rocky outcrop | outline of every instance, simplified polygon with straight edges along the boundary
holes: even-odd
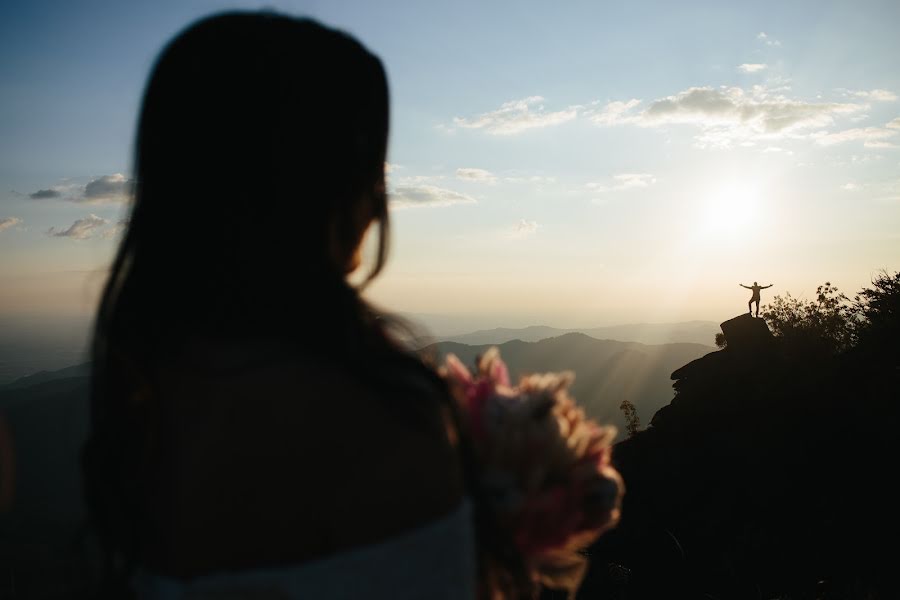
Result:
[[[733,352],[750,353],[770,351],[774,338],[764,319],[755,318],[746,313],[723,322],[720,326],[727,342],[727,347]],[[675,373],[672,378],[677,378]]]
[[[580,595],[589,598],[619,593],[630,598],[756,598],[787,597],[893,597],[888,581],[894,568],[877,548],[892,545],[898,532],[896,509],[900,502],[880,461],[895,459],[900,369],[885,369],[862,355],[804,356],[784,348],[782,340],[772,336],[763,320],[743,315],[722,323],[727,348],[696,359],[673,373],[675,398],[655,414],[648,429],[616,445],[613,457],[627,484],[621,526],[591,548],[592,568]]]

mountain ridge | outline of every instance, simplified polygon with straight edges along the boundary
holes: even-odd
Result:
[[[575,372],[575,379],[571,389],[572,395],[591,417],[603,423],[616,425],[621,433],[625,431],[626,420],[620,409],[621,402],[626,399],[634,404],[642,423],[648,423],[653,414],[670,401],[673,395],[671,373],[683,365],[714,351],[715,347],[689,343],[663,344],[646,344],[613,340],[600,340],[579,332],[570,332],[562,335],[533,342],[513,340],[499,344],[484,344],[474,345],[451,341],[434,343],[422,349],[422,353],[441,364],[448,353],[454,353],[463,363],[473,367],[477,356],[492,346],[496,346],[507,365],[514,380],[527,373],[569,370]]]
[[[8,383],[0,385],[0,391],[20,389],[46,382],[53,381],[60,379],[78,377],[86,377],[90,375],[91,362],[87,362],[60,369],[44,370],[38,371],[32,374],[20,377]]]
[[[707,345],[712,345],[715,335],[719,330],[718,324],[712,321],[695,320],[675,323],[637,323],[600,327],[560,328],[543,325],[535,325],[519,328],[504,328],[482,329],[463,334],[444,336],[434,336],[431,342],[457,342],[475,345],[486,344],[498,344],[517,339],[528,342],[534,342],[568,333],[582,333],[596,339],[626,342],[635,342],[650,345],[656,345],[672,343],[693,343]]]

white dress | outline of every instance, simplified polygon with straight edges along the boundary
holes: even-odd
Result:
[[[328,599],[342,600],[355,598],[405,600],[420,599],[473,600],[476,596],[476,549],[470,502],[466,499],[451,513],[434,521],[381,542],[352,549],[330,557],[294,566],[255,569],[205,575],[185,581],[157,575],[144,571],[135,576],[133,584],[139,598],[149,600],[218,600],[259,599],[263,600]]]

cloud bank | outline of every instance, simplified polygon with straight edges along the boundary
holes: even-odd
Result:
[[[94,178],[85,185],[67,185],[38,190],[28,195],[29,199],[36,200],[62,198],[68,201],[89,204],[101,204],[122,203],[129,200],[133,189],[134,181],[127,178],[121,173],[111,174]]]
[[[90,239],[101,228],[109,223],[109,221],[91,213],[89,216],[75,221],[71,226],[63,230],[59,230],[52,226],[47,232],[47,235],[54,237],[66,237],[78,240],[83,240]]]
[[[886,127],[882,128],[878,127],[855,128],[832,133],[818,133],[813,135],[813,139],[819,144],[823,146],[830,146],[843,143],[850,141],[863,141],[864,147],[873,148],[891,148],[898,147],[887,139],[897,136],[900,132],[889,123]]]
[[[652,101],[644,110],[635,110],[641,102],[636,99],[612,102],[595,111],[590,119],[597,125],[610,126],[627,124],[650,128],[677,125],[693,126],[700,130],[695,139],[700,147],[729,147],[736,144],[751,145],[763,140],[810,138],[812,131],[833,125],[836,117],[861,112],[866,105],[847,102],[810,102],[788,97],[758,84],[747,90],[740,87],[692,87],[672,95]]]
[[[879,131],[830,133],[824,130],[834,126],[837,119],[846,117],[855,122],[866,119],[871,102],[888,102],[897,100],[897,95],[888,90],[878,89],[863,91],[842,90],[845,101],[806,100],[785,95],[790,88],[755,85],[746,88],[735,86],[714,86],[692,87],[646,103],[636,98],[571,106],[561,111],[549,111],[544,108],[542,96],[535,96],[503,104],[500,109],[468,119],[457,117],[454,121],[458,127],[483,130],[493,135],[510,135],[538,127],[547,127],[577,119],[585,119],[600,127],[630,125],[648,128],[659,128],[674,125],[692,126],[699,130],[695,137],[696,145],[702,148],[726,148],[736,145],[751,146],[780,139],[807,139],[826,145],[848,139],[862,140],[867,147],[890,147],[883,127]],[[497,179],[488,172],[478,169],[458,169],[457,178],[493,182]],[[738,67],[742,72],[753,73],[768,69],[765,63],[745,63]],[[897,128],[896,119],[885,128]],[[762,33],[760,39],[772,41]]]
[[[854,91],[850,90],[847,91],[848,95],[873,101],[884,102],[891,102],[895,101],[899,98],[895,93],[888,90],[880,89],[875,89],[871,90],[858,90]]]
[[[597,125],[604,126],[615,125],[634,122],[634,117],[629,114],[631,110],[638,106],[642,101],[638,99],[631,99],[626,101],[614,101],[606,103],[601,109],[588,112],[588,117],[590,121]]]
[[[540,128],[556,125],[570,121],[576,118],[579,106],[572,106],[560,111],[550,112],[546,111],[543,105],[544,98],[540,96],[533,96],[522,99],[505,102],[499,109],[470,118],[456,117],[453,121],[457,127],[469,129],[482,129],[492,135],[510,135],[531,129]]]
[[[473,204],[478,203],[475,199],[465,194],[431,185],[422,185],[418,186],[399,186],[390,193],[390,208],[399,209],[419,207],[444,207],[459,204]]]
[[[455,173],[458,179],[487,183],[496,183],[497,178],[494,174],[486,170],[477,168],[458,168]]]
[[[58,198],[62,196],[62,193],[55,189],[42,189],[28,195],[29,198],[35,200]]]
[[[102,176],[91,181],[84,187],[83,196],[81,201],[89,203],[114,203],[125,202],[130,197],[133,185],[133,181],[128,179],[122,174],[114,174],[112,175]]]

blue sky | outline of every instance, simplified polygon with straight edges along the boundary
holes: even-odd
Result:
[[[164,43],[192,19],[221,9],[262,6],[313,17],[352,33],[383,59],[389,74],[393,102],[389,179],[395,202],[396,241],[389,269],[370,294],[389,309],[453,320],[457,328],[544,323],[567,327],[625,322],[726,318],[739,313],[747,299],[737,283],[776,283],[772,291],[808,295],[826,279],[851,292],[866,284],[875,269],[900,269],[900,61],[900,4],[893,2],[718,2],[568,3],[282,2],[236,5],[216,2],[4,2],[0,8],[0,277],[0,316],[22,313],[89,313],[127,208],[119,191],[129,173],[131,142],[140,94],[154,57]]]

